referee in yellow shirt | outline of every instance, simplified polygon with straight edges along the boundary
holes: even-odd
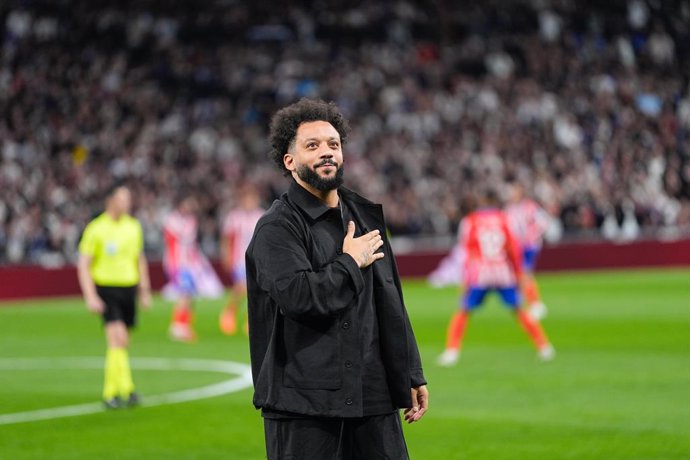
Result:
[[[151,302],[150,283],[147,264],[143,251],[143,235],[141,225],[130,213],[132,200],[131,192],[125,185],[116,185],[110,189],[106,199],[105,211],[90,222],[85,229],[79,245],[78,277],[87,308],[94,313],[102,315],[107,343],[103,397],[106,408],[113,409],[125,406],[135,406],[139,401],[132,378],[128,355],[129,331],[136,323],[136,300],[138,287],[141,304],[148,309]]]

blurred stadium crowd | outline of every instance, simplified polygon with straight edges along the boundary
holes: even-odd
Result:
[[[136,214],[144,225],[147,251],[155,256],[162,250],[161,222],[179,188],[195,190],[201,203],[200,237],[203,250],[216,255],[220,221],[234,200],[236,186],[245,179],[258,183],[267,203],[288,184],[267,158],[267,126],[272,112],[304,95],[336,101],[350,119],[353,130],[346,151],[346,184],[384,205],[392,235],[452,235],[473,193],[517,179],[557,218],[563,237],[634,237],[690,232],[690,1],[551,1],[543,0],[462,2],[440,1],[297,1],[284,8],[273,2],[208,1],[203,3],[182,1],[6,0],[0,4],[0,262],[57,264],[73,260],[79,235],[86,222],[102,207],[102,192],[115,180],[129,180],[136,192]]]

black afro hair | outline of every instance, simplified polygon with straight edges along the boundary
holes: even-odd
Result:
[[[334,102],[326,102],[320,99],[314,99],[302,98],[297,102],[283,108],[276,112],[271,121],[269,139],[271,146],[270,156],[276,165],[286,176],[291,173],[284,167],[283,158],[295,139],[298,127],[304,122],[319,121],[325,121],[331,124],[339,133],[342,146],[346,141],[350,126]]]

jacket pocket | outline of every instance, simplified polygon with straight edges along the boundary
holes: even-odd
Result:
[[[342,387],[342,373],[340,345],[338,334],[338,321],[333,318],[304,321],[294,321],[286,318],[284,324],[284,337],[285,365],[283,375],[283,385],[290,388],[336,390]]]

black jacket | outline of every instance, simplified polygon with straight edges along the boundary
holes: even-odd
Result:
[[[339,417],[362,417],[362,406],[350,397],[349,390],[343,385],[341,355],[344,350],[357,345],[347,317],[348,310],[357,303],[357,295],[364,289],[362,273],[352,257],[340,251],[329,259],[318,249],[310,230],[310,216],[291,199],[291,190],[274,203],[258,223],[246,255],[251,364],[255,391],[253,402],[257,408],[316,416]],[[359,228],[365,233],[378,228],[384,238],[384,258],[373,263],[373,296],[378,320],[381,357],[384,364],[391,399],[396,407],[405,408],[412,406],[410,388],[425,384],[418,349],[404,305],[399,276],[391,248],[386,236],[382,207],[367,200],[353,192],[341,187],[338,192],[351,211]]]

